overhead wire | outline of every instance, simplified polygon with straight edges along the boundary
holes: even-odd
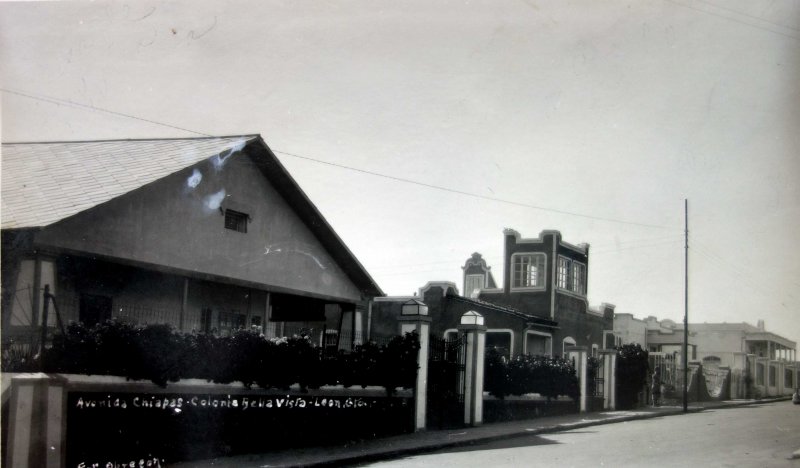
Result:
[[[558,214],[595,220],[649,228],[668,229],[674,229],[668,226],[644,223],[592,215],[559,209],[547,207],[474,193],[382,173],[367,170],[343,164],[336,163],[281,150],[271,149],[276,153],[325,165],[395,181],[406,183],[464,196]],[[95,106],[48,96],[38,96],[33,94],[0,87],[0,91],[31,99],[47,102],[58,105],[67,105],[128,118],[208,137],[214,137],[214,135],[129,114]]]
[[[702,9],[674,0],[663,0],[670,3],[689,9],[734,22],[751,27],[783,36],[800,42],[800,37],[796,36],[748,22]]]
[[[460,195],[506,204],[548,212],[600,221],[604,221],[650,228],[671,229],[667,226],[650,224],[597,216],[540,206],[511,200],[488,196],[432,184],[375,172],[300,155],[283,151],[273,149],[274,152],[297,158],[311,161],[322,164],[397,181],[407,183]]]
[[[718,254],[705,244],[693,238],[690,243],[690,249],[695,251],[718,268],[733,276],[738,280],[746,281],[747,286],[754,284],[760,287],[751,289],[769,298],[762,290],[771,290],[794,300],[797,298],[791,293],[784,290],[772,283],[765,282],[759,277],[741,268]],[[793,282],[793,285],[798,286],[798,284]]]
[[[696,0],[699,2],[710,6],[716,8],[729,11],[736,14],[754,19],[758,21],[766,23],[783,28],[798,32],[800,32],[800,28],[797,28],[783,24],[775,22],[756,16],[728,7],[710,2],[706,0]]]
[[[640,248],[645,248],[671,244],[683,241],[683,234],[674,234],[667,236],[661,236],[649,238],[642,238],[613,242],[590,244],[590,254],[601,254]],[[406,264],[388,265],[378,266],[370,268],[370,271],[392,270],[401,267],[425,267],[438,265],[451,264],[460,268],[470,255],[466,253],[463,255],[447,260],[439,260],[430,262]],[[493,255],[489,256],[483,255],[482,258],[486,262],[488,266],[498,265],[502,265],[503,261],[502,257]],[[615,247],[613,248],[596,250],[598,246],[603,247]]]

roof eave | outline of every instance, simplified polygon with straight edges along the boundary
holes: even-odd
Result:
[[[254,161],[264,174],[276,187],[298,213],[307,225],[354,282],[364,295],[375,297],[385,296],[385,294],[306,194],[269,147],[259,134],[246,145],[255,150],[255,154],[247,152],[255,157]]]

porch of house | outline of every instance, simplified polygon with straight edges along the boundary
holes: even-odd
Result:
[[[167,324],[182,333],[210,333],[223,337],[244,329],[258,332],[269,338],[298,335],[307,336],[316,345],[329,349],[351,349],[369,339],[366,327],[368,304],[323,299],[300,294],[292,294],[181,276],[129,266],[83,260],[75,262],[74,257],[69,263],[60,259],[42,263],[39,285],[27,279],[34,276],[32,267],[29,275],[19,274],[17,287],[4,302],[2,348],[4,358],[14,355],[33,356],[41,345],[43,316],[47,317],[47,341],[55,334],[63,332],[70,322],[91,326],[111,319],[139,325],[154,324]]]

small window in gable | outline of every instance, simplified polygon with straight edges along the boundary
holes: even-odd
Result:
[[[485,287],[485,275],[476,275],[467,275],[465,282],[465,289],[464,293],[465,297],[472,297],[473,293],[482,289]]]
[[[225,228],[228,229],[244,233],[248,232],[247,231],[247,223],[249,216],[245,213],[240,212],[229,209],[225,209]]]

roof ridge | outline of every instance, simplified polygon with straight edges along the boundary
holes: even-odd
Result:
[[[262,137],[258,132],[252,134],[230,135],[213,136],[181,137],[147,138],[131,138],[111,139],[89,140],[68,140],[46,141],[24,141],[2,142],[2,145],[12,145],[51,144],[80,143],[98,143],[121,142],[134,142],[157,141],[201,140],[245,138],[251,139]]]
[[[447,298],[452,298],[456,300],[464,302],[491,308],[501,312],[505,312],[523,318],[544,323],[548,322],[551,323],[558,323],[552,320],[527,313],[515,308],[497,304],[479,299],[475,299],[452,294],[447,294]]]

